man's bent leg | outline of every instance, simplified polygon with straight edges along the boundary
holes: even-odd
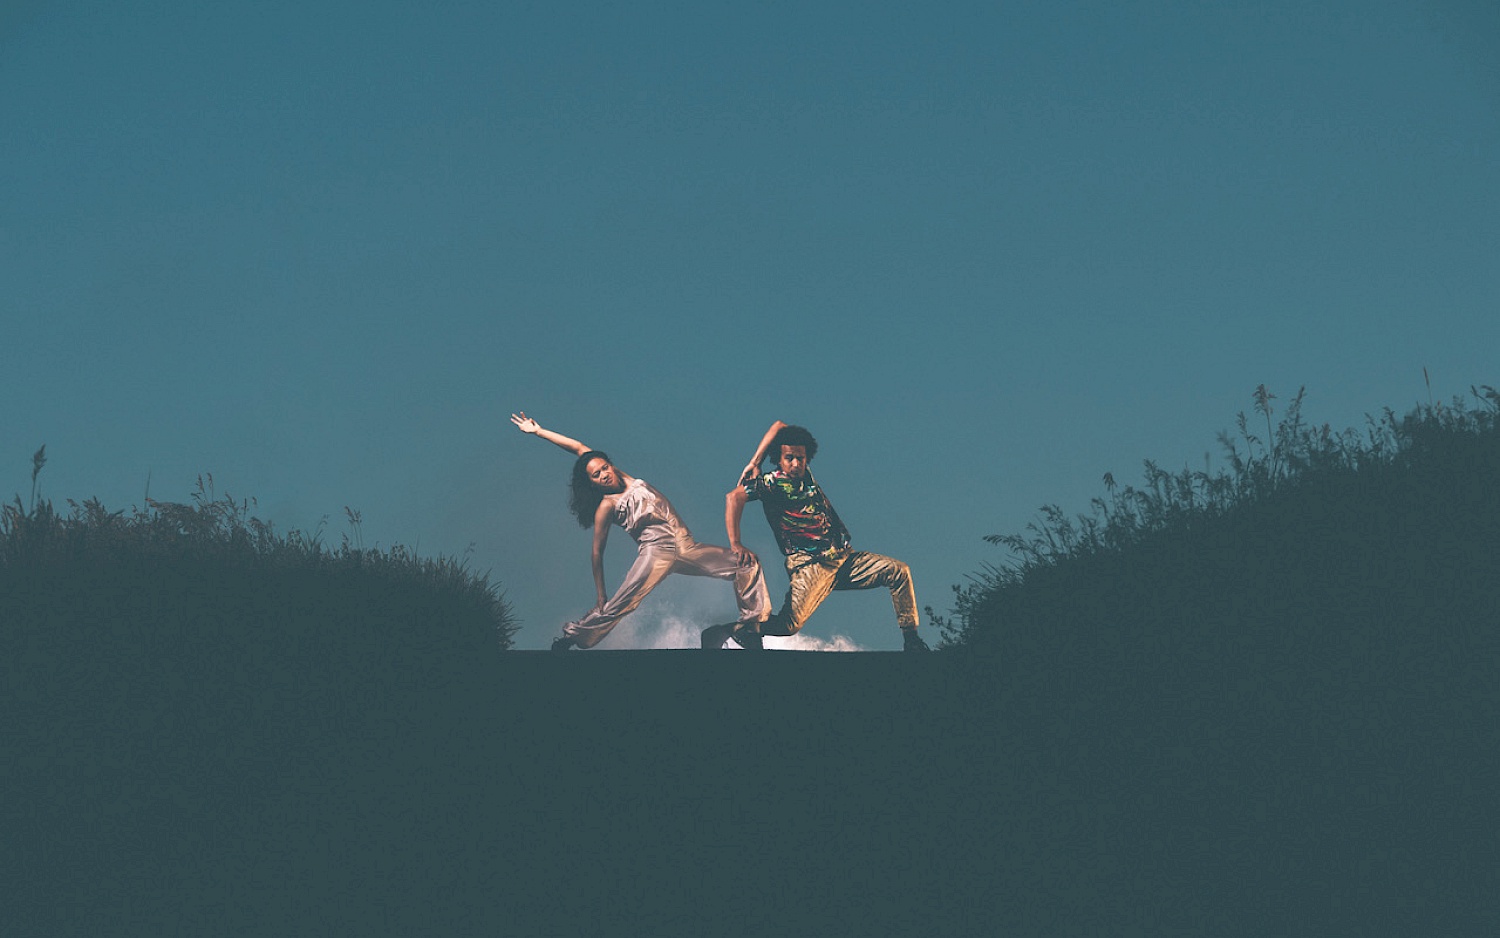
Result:
[[[916,629],[919,623],[913,582],[908,564],[895,558],[863,551],[857,551],[849,555],[838,573],[834,589],[865,589],[886,587],[890,589],[898,625],[903,629]]]
[[[786,564],[789,581],[787,596],[781,610],[760,626],[762,635],[789,636],[797,633],[835,587],[835,579],[846,555],[841,553],[819,557],[797,554],[788,557]]]

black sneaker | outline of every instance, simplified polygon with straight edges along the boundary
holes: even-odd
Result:
[[[912,652],[924,652],[932,650],[917,633],[916,629],[903,629],[903,651]]]
[[[700,640],[700,649],[705,650],[722,650],[725,642],[734,630],[736,623],[728,623],[711,626],[702,630]]]
[[[764,651],[763,637],[759,631],[747,626],[740,629],[731,635],[732,640],[743,649],[754,651]]]
[[[565,652],[574,647],[575,643],[571,637],[563,636],[556,639],[551,645],[550,650],[554,652]]]

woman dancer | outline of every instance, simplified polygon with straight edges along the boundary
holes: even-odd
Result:
[[[565,651],[572,647],[588,648],[597,644],[670,573],[715,577],[733,581],[740,619],[737,623],[705,629],[701,648],[719,649],[737,624],[762,622],[770,612],[770,596],[757,558],[748,554],[738,556],[727,548],[697,543],[668,500],[648,483],[615,468],[608,456],[564,435],[543,428],[522,412],[511,415],[511,420],[522,432],[542,438],[577,456],[570,483],[570,508],[582,528],[594,528],[592,563],[597,596],[596,606],[583,618],[563,625],[563,634],[552,643],[552,651]],[[607,596],[602,562],[611,523],[620,525],[638,543],[638,556],[612,596]]]

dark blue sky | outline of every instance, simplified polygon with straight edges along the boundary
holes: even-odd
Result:
[[[48,444],[42,491],[57,500],[95,495],[119,509],[152,497],[184,501],[201,471],[281,528],[318,526],[337,544],[346,504],[362,511],[364,541],[462,556],[501,583],[525,624],[518,644],[539,648],[592,602],[588,536],[565,513],[566,455],[511,428],[513,409],[598,447],[669,494],[701,540],[724,544],[721,497],[773,418],[808,425],[823,443],[815,468],[861,546],[910,561],[922,603],[947,609],[951,585],[1004,555],[981,537],[1023,528],[1045,502],[1082,511],[1106,472],[1134,482],[1142,460],[1197,467],[1261,382],[1285,398],[1308,386],[1307,417],[1341,427],[1427,399],[1424,366],[1440,399],[1500,380],[1500,14],[1491,3],[1333,0],[1316,4],[918,3],[120,3],[29,0],[0,13],[0,305],[1,490],[28,491],[31,452]],[[733,609],[726,586],[673,579],[642,609],[628,642],[668,641]],[[807,626],[811,639],[900,647],[886,597],[835,595]],[[768,532],[752,511],[749,544],[766,555],[774,595],[786,586]],[[615,578],[634,551],[617,531],[608,558]]]

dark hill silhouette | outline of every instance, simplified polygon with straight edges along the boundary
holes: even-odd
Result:
[[[7,725],[5,917],[9,934],[1061,934],[1483,934],[1495,919],[1491,705],[1401,684],[1290,683],[1278,672],[1215,690],[1169,676],[1125,699],[1109,684],[1087,692],[1067,663],[997,683],[963,655],[666,652],[504,653],[462,681],[417,674],[392,692],[340,703],[347,677],[316,687],[171,688],[143,706],[146,679],[116,679],[104,714],[97,689],[25,700]]]
[[[1000,674],[1002,735],[1032,723],[1053,725],[1057,792],[1084,802],[1075,809],[1099,848],[1079,860],[1122,889],[1129,883],[1178,916],[1201,912],[1205,933],[1289,934],[1486,932],[1498,924],[1494,874],[1500,857],[1489,823],[1500,764],[1493,741],[1500,710],[1500,394],[1486,387],[1473,399],[1373,419],[1363,435],[1303,425],[1298,394],[1274,429],[1268,392],[1256,395],[1268,436],[1259,439],[1241,414],[1239,442],[1223,437],[1232,471],[1169,474],[1148,463],[1145,486],[1110,489],[1089,514],[1071,518],[1051,506],[1025,536],[995,536],[1016,558],[1006,567],[990,567],[960,593],[957,612],[944,628],[950,644]]]
[[[1371,643],[1385,648],[1432,636],[1490,634],[1500,607],[1500,578],[1495,577],[1500,508],[1496,485],[1500,464],[1500,393],[1485,387],[1471,409],[1462,400],[1371,420],[1366,435],[1305,426],[1300,393],[1291,401],[1279,426],[1271,428],[1271,394],[1260,389],[1256,409],[1266,420],[1267,440],[1251,434],[1245,414],[1238,419],[1243,443],[1221,436],[1232,471],[1167,473],[1148,461],[1145,485],[1121,489],[1106,475],[1107,497],[1095,499],[1090,513],[1071,518],[1052,505],[1026,535],[993,536],[990,541],[1009,547],[1017,559],[1006,567],[990,567],[959,594],[956,618],[944,626],[949,642],[978,654],[1078,659],[1243,655],[1254,651],[1336,655]]]
[[[1023,559],[965,592],[938,653],[512,652],[496,594],[443,572],[389,584],[357,580],[298,612],[253,589],[204,590],[202,569],[166,582],[166,600],[124,599],[6,555],[0,597],[3,726],[0,931],[6,934],[881,935],[1105,934],[1110,935],[1491,934],[1500,917],[1494,825],[1497,701],[1494,419],[1456,407],[1383,424],[1395,437],[1299,436],[1296,422],[1225,479],[1148,475],[1148,496],[1118,488],[1100,509],[1121,520],[1009,540]],[[413,583],[435,579],[464,602],[410,606]],[[231,612],[183,611],[205,596],[231,596]]]

